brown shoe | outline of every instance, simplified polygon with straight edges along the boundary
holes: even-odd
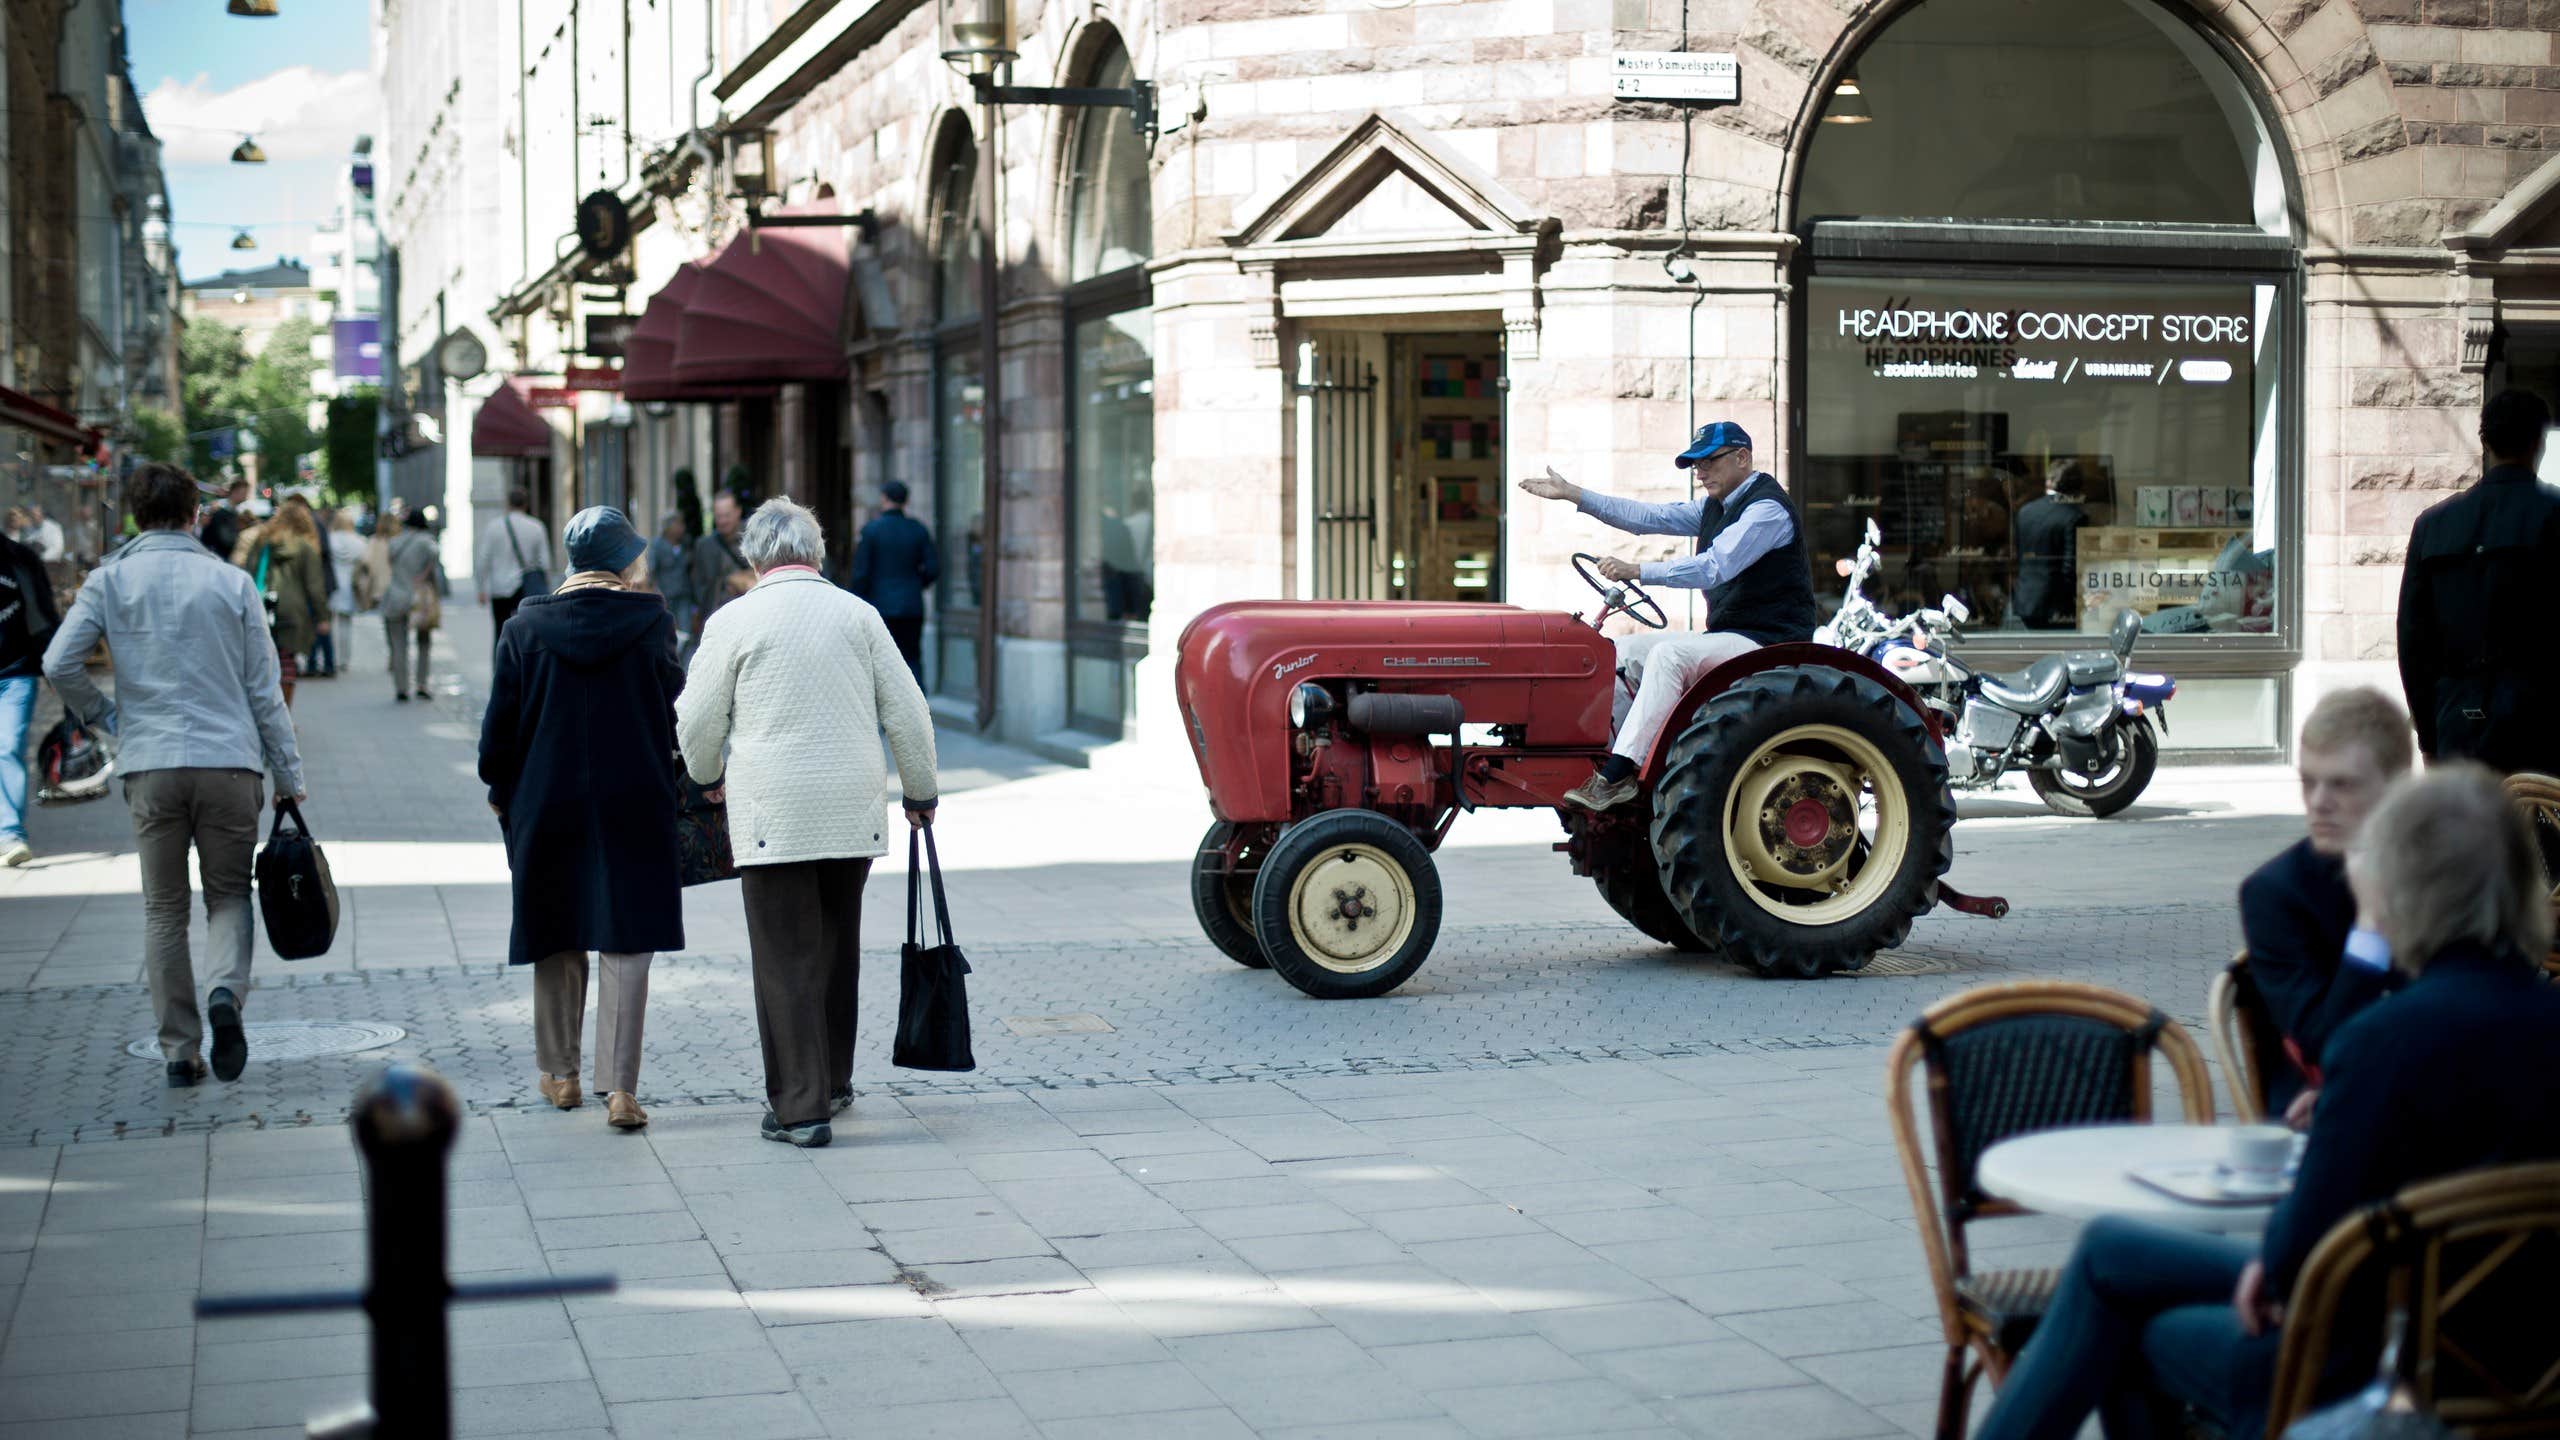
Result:
[[[632,1130],[644,1127],[648,1122],[647,1113],[637,1103],[631,1092],[615,1091],[608,1094],[608,1124],[616,1129]]]
[[[583,1101],[578,1078],[574,1075],[551,1076],[546,1074],[538,1077],[538,1090],[542,1097],[560,1110],[577,1109]]]

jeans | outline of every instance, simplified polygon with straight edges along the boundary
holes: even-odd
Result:
[[[31,674],[0,678],[0,846],[26,840],[24,824],[28,794],[27,739],[37,687],[37,677]]]
[[[244,1011],[249,997],[254,935],[250,896],[253,858],[263,804],[263,780],[258,771],[232,769],[157,769],[128,774],[124,784],[135,827],[144,910],[146,976],[159,1024],[158,1039],[166,1061],[197,1060],[203,1032],[188,936],[189,885],[187,859],[193,847],[203,888],[208,922],[210,989],[229,989]]]
[[[2257,1252],[2250,1242],[2108,1217],[2088,1225],[2065,1268],[2047,1311],[2004,1381],[1973,1440],[2071,1440],[2094,1410],[2110,1440],[2141,1440],[2177,1433],[2175,1413],[2160,1398],[2191,1405],[2232,1438],[2263,1434],[2279,1339],[2275,1332],[2246,1336],[2230,1303],[2239,1275]]]
[[[303,669],[305,674],[333,674],[338,666],[335,641],[335,625],[329,629],[320,631],[316,634]]]

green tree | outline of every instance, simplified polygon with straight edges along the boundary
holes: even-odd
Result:
[[[224,467],[213,451],[214,432],[237,424],[238,390],[250,364],[240,329],[201,317],[185,326],[181,337],[182,418],[187,434],[186,462],[200,478],[210,478]]]
[[[295,484],[298,461],[321,447],[322,435],[310,424],[311,377],[317,367],[310,350],[317,328],[312,321],[297,319],[280,324],[242,379],[240,410],[253,418],[248,421],[257,436],[263,482],[274,487]]]
[[[361,387],[328,401],[322,475],[327,500],[334,506],[371,499],[375,492],[379,391],[373,387]]]
[[[137,410],[130,413],[128,422],[132,435],[132,450],[145,460],[184,463],[188,446],[183,420],[164,411]]]

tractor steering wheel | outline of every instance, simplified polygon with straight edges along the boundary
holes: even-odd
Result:
[[[1614,613],[1623,613],[1641,625],[1656,629],[1667,628],[1667,617],[1658,602],[1634,581],[1619,582],[1606,579],[1595,570],[1599,557],[1577,552],[1571,557],[1574,571],[1602,597],[1604,605],[1593,623],[1596,630]]]

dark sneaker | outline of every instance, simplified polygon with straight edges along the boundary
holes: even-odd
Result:
[[[165,1086],[170,1089],[193,1088],[200,1083],[206,1072],[204,1063],[200,1060],[169,1061],[165,1067]]]
[[[832,1137],[831,1127],[827,1122],[821,1121],[785,1126],[769,1108],[762,1117],[761,1132],[764,1138],[803,1148],[820,1148],[830,1144]]]
[[[1615,782],[1605,781],[1596,770],[1591,777],[1564,795],[1565,800],[1595,811],[1605,811],[1634,798],[1640,789],[1633,775]]]
[[[830,1106],[831,1114],[841,1114],[850,1108],[854,1101],[854,1093],[850,1086],[838,1089],[831,1097]]]
[[[209,998],[208,1017],[213,1033],[212,1070],[215,1077],[227,1083],[237,1079],[245,1067],[247,1051],[236,997],[227,989],[216,989]]]
[[[398,703],[407,703],[410,698],[409,692],[403,690],[395,693],[395,701]]]

